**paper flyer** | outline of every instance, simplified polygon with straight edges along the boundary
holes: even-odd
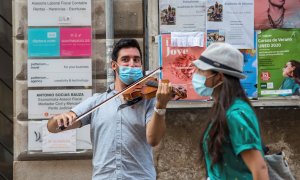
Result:
[[[207,47],[213,42],[225,42],[230,44],[234,46],[239,49],[253,49],[254,47],[253,41],[254,35],[254,1],[252,0],[206,0],[206,13],[207,43]]]
[[[160,36],[160,40],[159,44],[160,48],[160,64],[163,68],[162,73],[162,79],[169,79],[174,87],[178,87],[183,86],[187,91],[187,98],[183,100],[208,100],[210,97],[200,97],[194,90],[192,83],[192,75],[194,71],[194,67],[192,61],[199,58],[200,54],[205,50],[205,47],[171,47],[171,34],[164,34]]]
[[[205,0],[191,1],[193,0],[159,0],[159,21],[160,33],[181,32],[205,31]]]
[[[256,30],[278,28],[300,28],[300,1],[298,0],[282,0],[278,1],[268,0],[255,0],[255,16],[254,21]]]
[[[299,68],[300,56],[299,46],[300,42],[300,29],[272,29],[268,30],[265,30],[258,34],[258,96],[280,96],[297,95],[299,94],[300,80],[300,72]]]

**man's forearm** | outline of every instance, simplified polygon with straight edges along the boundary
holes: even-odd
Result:
[[[165,115],[158,115],[155,111],[152,116],[150,121],[148,122],[146,132],[147,141],[150,145],[154,146],[158,145],[158,144],[161,140],[164,135],[166,130]]]

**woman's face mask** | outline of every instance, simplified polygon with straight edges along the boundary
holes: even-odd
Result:
[[[192,82],[194,89],[199,96],[211,96],[215,87],[211,88],[205,86],[206,79],[208,79],[216,75],[216,74],[213,75],[207,78],[206,77],[201,75],[197,73],[194,73],[192,78]]]
[[[139,79],[143,77],[142,69],[141,67],[137,67],[121,66],[119,64],[119,72],[118,70],[120,80],[125,84],[127,85],[131,84]]]

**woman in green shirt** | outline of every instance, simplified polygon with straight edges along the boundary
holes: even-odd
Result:
[[[257,179],[268,180],[268,170],[264,158],[262,147],[259,125],[254,111],[241,85],[239,80],[246,77],[242,74],[243,68],[243,55],[236,49],[230,45],[225,43],[212,43],[201,55],[198,60],[192,61],[197,69],[193,75],[192,83],[196,92],[201,96],[212,96],[215,101],[211,110],[209,122],[206,129],[203,134],[201,140],[201,144],[202,156],[205,161],[208,179],[213,180],[226,179],[230,180],[245,179]]]

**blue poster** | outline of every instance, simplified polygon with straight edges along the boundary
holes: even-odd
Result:
[[[250,98],[257,98],[257,61],[256,50],[253,50],[249,49],[247,50],[240,50],[244,56],[244,64],[243,73],[247,76],[245,79],[241,79],[241,81],[240,81],[245,91],[247,96]]]
[[[60,39],[59,28],[29,28],[28,31],[28,57],[55,57],[60,56]]]

